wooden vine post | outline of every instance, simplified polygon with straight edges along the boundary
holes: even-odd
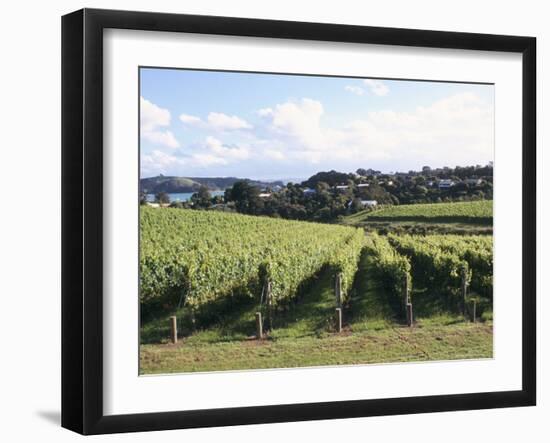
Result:
[[[403,286],[403,302],[405,310],[406,321],[408,326],[411,327],[413,324],[413,309],[411,300],[410,295],[410,282],[408,276],[409,275],[405,275]]]
[[[413,307],[412,303],[407,303],[407,326],[412,327],[413,325]]]
[[[255,316],[256,320],[257,339],[263,339],[263,331],[262,316],[261,312],[256,312]]]
[[[172,343],[175,344],[177,343],[177,317],[175,316],[171,316],[170,319],[170,338]]]
[[[468,270],[465,266],[462,268],[462,272],[461,277],[462,277],[461,286],[461,296],[462,314],[465,318],[466,316],[467,297],[468,285]]]
[[[405,275],[403,285],[403,303],[406,308],[407,305],[410,301],[410,285],[409,280],[407,275]]]
[[[342,332],[342,309],[340,308],[336,308],[336,328],[338,333]]]
[[[271,281],[267,280],[266,280],[264,284],[265,297],[267,309],[267,328],[268,330],[272,330],[273,326],[272,311],[272,285]]]
[[[335,288],[334,288],[336,303],[337,308],[341,308],[342,304],[342,275],[341,273],[337,273],[335,277]]]
[[[191,305],[190,312],[191,328],[194,332],[196,329],[196,323],[195,308],[192,306]]]

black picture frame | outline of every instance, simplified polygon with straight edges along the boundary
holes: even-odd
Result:
[[[524,406],[536,405],[536,38],[527,37],[432,31],[207,16],[83,9],[64,16],[62,20],[62,426],[82,434],[97,434],[311,420]],[[103,200],[103,95],[103,31],[109,28],[308,40],[508,52],[522,54],[523,77],[522,118],[522,216],[523,224],[522,241],[522,390],[493,392],[299,404],[290,404],[106,416],[103,412],[103,340],[102,336]]]

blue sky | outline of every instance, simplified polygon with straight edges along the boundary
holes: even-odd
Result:
[[[234,176],[261,179],[275,179],[306,178],[319,171],[334,169],[349,173],[360,167],[378,169],[385,172],[418,169],[425,165],[436,167],[487,163],[493,160],[494,140],[494,86],[486,85],[269,74],[142,68],[140,90],[141,177],[147,177],[159,174],[185,176]]]

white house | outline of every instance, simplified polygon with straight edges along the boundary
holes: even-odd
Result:
[[[341,191],[347,190],[350,187],[346,185],[338,185],[334,187],[336,188],[334,189]]]
[[[368,183],[361,183],[356,186],[359,188],[365,188],[370,186],[370,184]]]
[[[375,200],[361,200],[361,204],[365,207],[372,207],[377,206],[377,201]]]
[[[453,180],[449,179],[443,179],[439,181],[438,185],[439,189],[448,189],[452,187],[455,183]]]
[[[267,198],[271,197],[272,194],[270,193],[260,193],[259,196],[261,198]]]

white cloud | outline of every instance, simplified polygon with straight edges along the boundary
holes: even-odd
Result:
[[[493,108],[472,93],[460,93],[408,112],[380,111],[368,113],[364,118],[352,121],[340,128],[327,127],[321,123],[324,109],[320,102],[309,99],[279,104],[262,112],[268,124],[268,130],[271,137],[268,141],[270,149],[275,149],[285,158],[317,164],[325,162],[364,162],[372,160],[396,161],[400,163],[415,164],[420,160],[428,164],[462,164],[478,162],[492,157],[493,143]]]
[[[217,165],[225,165],[229,162],[227,160],[217,155],[211,154],[205,153],[207,154],[198,153],[200,154],[194,154],[192,157],[193,162],[193,166],[201,167],[205,167]]]
[[[202,124],[202,120],[198,117],[190,115],[184,114],[180,114],[179,118],[183,123],[191,125],[198,125]]]
[[[364,79],[363,82],[365,85],[369,87],[370,91],[374,94],[378,96],[384,96],[388,94],[389,93],[389,89],[386,84],[381,81],[377,80],[369,79]]]
[[[176,148],[180,145],[171,131],[161,129],[170,125],[171,116],[169,111],[160,107],[146,99],[140,96],[140,132],[142,137],[152,143],[165,146],[172,148]]]
[[[153,150],[150,154],[142,155],[140,160],[141,166],[142,176],[147,176],[158,175],[159,173],[168,174],[180,167],[185,165],[186,161],[183,159],[170,154],[168,154],[159,150]]]
[[[170,126],[170,112],[167,110],[159,107],[148,100],[140,96],[140,117],[141,129],[144,131],[152,131],[156,129],[161,126]]]
[[[171,148],[175,148],[179,147],[179,143],[171,131],[152,131],[141,134],[149,141],[154,144],[166,146]]]
[[[247,129],[252,129],[252,126],[246,121],[235,115],[231,116],[223,113],[214,112],[210,112],[207,117],[207,120],[205,121],[198,117],[186,114],[181,114],[179,117],[182,122],[186,125],[206,130],[223,131],[229,131]]]
[[[228,146],[224,145],[221,141],[214,137],[208,136],[205,144],[207,149],[208,149],[213,153],[224,158],[234,159],[238,160],[242,160],[246,159],[250,157],[250,153],[248,149],[244,147],[234,146]]]
[[[262,117],[267,117],[272,115],[273,114],[273,110],[270,108],[264,108],[257,111],[258,115]]]
[[[285,154],[281,151],[276,149],[265,149],[263,152],[264,156],[270,159],[275,160],[285,160],[286,158]]]
[[[238,146],[229,146],[224,144],[218,139],[212,136],[207,136],[204,143],[200,148],[204,151],[192,154],[189,159],[190,166],[203,168],[204,167],[222,165],[226,165],[236,161],[240,161],[248,159],[250,156],[250,152],[246,147]]]
[[[258,112],[270,121],[271,129],[277,135],[291,138],[298,142],[305,147],[314,147],[323,143],[323,136],[320,124],[320,119],[324,112],[323,105],[318,101],[307,98],[303,98],[298,102],[288,102],[281,104],[277,104],[274,109],[263,109]]]
[[[141,175],[144,177],[151,176],[155,176],[159,174],[182,176],[189,175],[189,171],[199,168],[204,168],[214,166],[224,165],[229,162],[225,159],[215,154],[209,153],[197,153],[182,157],[180,156],[169,154],[159,150],[155,150],[141,157]]]
[[[200,142],[166,153],[159,149],[141,157],[143,175],[165,174],[186,176],[194,174],[245,174],[251,177],[284,174],[287,167],[296,170],[326,170],[330,169],[353,170],[360,166],[383,165],[393,169],[410,168],[427,164],[437,166],[475,164],[493,159],[494,136],[493,106],[472,93],[459,93],[407,111],[383,110],[358,115],[356,119],[335,126],[330,118],[330,109],[326,109],[320,101],[306,98],[284,102],[259,110],[257,114],[262,121],[255,131],[243,131],[223,132],[223,135],[206,134]],[[205,127],[211,127],[207,121],[201,120]]]
[[[141,164],[142,176],[148,176],[157,175],[161,173],[167,175],[180,175],[184,176],[189,175],[193,169],[201,169],[214,166],[220,166],[227,165],[249,159],[252,155],[249,146],[227,145],[223,143],[218,139],[212,136],[208,136],[203,142],[197,145],[192,145],[183,150],[177,150],[172,153],[167,153],[157,149],[141,157]]]
[[[253,127],[249,123],[242,119],[236,116],[229,116],[225,114],[221,113],[214,112],[210,112],[208,116],[208,123],[211,128],[222,131],[225,130],[250,129]]]
[[[352,93],[356,95],[364,95],[364,89],[358,86],[346,85],[344,89],[347,91]]]

